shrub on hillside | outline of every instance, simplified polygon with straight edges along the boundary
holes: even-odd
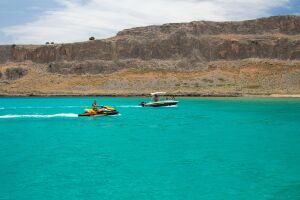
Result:
[[[12,67],[14,68],[10,68],[6,69],[5,73],[6,79],[11,80],[15,80],[21,78],[27,74],[28,72],[28,70],[21,67]]]

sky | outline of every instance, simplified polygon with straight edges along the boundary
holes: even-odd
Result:
[[[127,28],[177,22],[186,22],[202,20],[219,21],[236,21],[278,15],[300,15],[300,0],[151,0],[147,1],[139,0],[0,0],[0,44],[43,44],[47,42],[63,43],[85,41],[91,36],[94,36],[97,40],[114,36],[117,32]]]

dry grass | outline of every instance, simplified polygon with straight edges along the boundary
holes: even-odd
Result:
[[[0,84],[0,93],[8,95],[112,95],[142,95],[157,90],[164,90],[170,93],[182,95],[227,95],[268,94],[300,94],[300,61],[287,62],[272,60],[265,60],[249,59],[241,61],[221,61],[209,63],[210,67],[206,70],[184,71],[178,71],[146,70],[147,71],[133,69],[121,70],[110,74],[84,75],[64,75],[49,73],[47,71],[47,66],[31,63],[11,63],[0,66],[0,71],[4,71],[8,68],[17,66],[25,68],[29,70],[28,74],[24,77],[18,80],[10,81],[1,79]]]

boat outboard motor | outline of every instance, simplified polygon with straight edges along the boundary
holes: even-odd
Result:
[[[144,107],[145,106],[145,102],[141,102],[140,105],[140,106]]]

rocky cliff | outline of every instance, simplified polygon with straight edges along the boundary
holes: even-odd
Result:
[[[158,90],[165,90],[169,92],[184,95],[220,95],[229,96],[259,94],[300,94],[300,16],[280,16],[239,22],[211,22],[203,21],[187,23],[169,24],[136,28],[121,31],[114,38],[69,44],[41,45],[12,45],[0,46],[0,93],[11,95],[19,94],[24,95],[32,94],[41,95],[45,94],[76,95],[139,95]]]

